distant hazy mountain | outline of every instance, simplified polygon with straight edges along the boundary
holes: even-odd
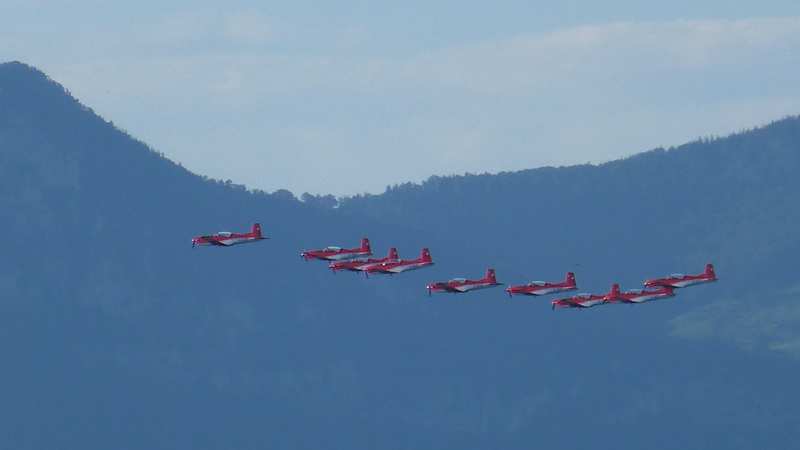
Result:
[[[21,63],[0,64],[0,309],[0,448],[350,448],[793,448],[798,446],[800,341],[800,118],[787,118],[763,128],[667,150],[659,149],[603,165],[537,169],[510,173],[429,179],[424,184],[396,186],[381,195],[340,199],[260,193],[192,174],[98,117],[42,73]],[[549,310],[556,297],[510,299],[500,288],[465,294],[428,296],[425,285],[455,277],[479,278],[492,266],[501,282],[520,285],[537,278],[560,282],[567,271],[575,271],[581,292],[606,293],[614,282],[626,289],[640,287],[644,280],[676,272],[699,273],[707,262],[714,262],[720,282],[681,290],[675,298],[639,305],[612,305],[583,310]],[[426,245],[437,262],[433,267],[396,276],[333,275],[325,263],[301,260],[300,252],[330,245],[355,246],[367,236],[377,257],[396,245],[402,258],[415,258]],[[246,232],[258,220],[269,241],[228,248],[191,248],[191,237],[221,230]]]

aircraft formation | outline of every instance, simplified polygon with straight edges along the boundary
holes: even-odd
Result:
[[[317,260],[329,262],[329,268],[335,273],[339,271],[364,272],[367,277],[371,274],[386,274],[391,275],[428,267],[434,264],[428,248],[422,248],[420,257],[412,260],[400,260],[396,247],[391,247],[386,257],[377,259],[367,258],[372,255],[369,238],[362,238],[360,247],[350,249],[334,246],[312,251],[305,251],[300,256],[306,260]],[[612,284],[610,292],[605,294],[592,294],[584,293],[552,301],[552,308],[586,308],[606,304],[636,304],[676,296],[675,289],[718,281],[713,266],[707,263],[704,273],[696,275],[674,274],[667,277],[644,281],[644,289],[633,289],[621,293],[618,283]],[[504,285],[497,281],[494,269],[489,268],[484,278],[477,280],[462,278],[454,278],[446,282],[437,282],[426,286],[430,297],[433,293],[461,293]],[[541,281],[534,281],[525,285],[506,287],[509,297],[516,295],[539,296],[578,290],[574,272],[567,272],[564,282],[553,283]],[[254,223],[250,232],[241,234],[226,232],[219,232],[212,235],[200,236],[192,239],[192,245],[229,247],[238,244],[257,242],[269,238],[263,237],[259,223]]]

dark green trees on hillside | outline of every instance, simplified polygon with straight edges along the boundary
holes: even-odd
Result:
[[[760,129],[668,150],[659,149],[612,163],[460,177],[433,177],[421,185],[405,184],[378,195],[349,198],[257,192],[190,173],[101,119],[39,71],[20,63],[0,64],[0,360],[0,442],[7,448],[605,448],[794,448],[800,443],[795,428],[798,417],[798,258],[800,119],[789,118]],[[614,305],[582,311],[550,311],[549,299],[510,299],[499,289],[429,299],[425,285],[458,276],[479,277],[491,266],[503,284],[525,284],[533,279],[562,280],[566,271],[575,271],[581,292],[606,293],[613,282],[634,289],[649,277],[700,272],[707,262],[715,263],[720,282],[683,290],[671,299],[636,306]],[[396,246],[402,258],[415,258],[423,246],[431,248],[435,266],[397,276],[333,275],[324,263],[299,259],[300,252],[330,245],[352,245],[367,236],[377,256]],[[246,230],[257,220],[270,240],[232,248],[191,248],[191,237],[223,230]]]

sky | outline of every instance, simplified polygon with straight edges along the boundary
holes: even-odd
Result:
[[[102,117],[195,173],[263,190],[342,196],[383,192],[387,186],[455,174],[513,171],[539,167],[606,162],[655,148],[676,146],[703,137],[728,135],[800,113],[800,3],[795,0],[689,1],[626,0],[542,2],[464,0],[422,1],[232,1],[2,0],[0,4],[0,62],[17,60],[39,68]]]

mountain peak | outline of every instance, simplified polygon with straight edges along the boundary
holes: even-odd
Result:
[[[43,106],[43,103],[51,103],[56,100],[61,105],[70,105],[74,107],[79,104],[62,85],[54,81],[41,71],[33,67],[18,61],[0,63],[0,102],[6,105],[12,106],[15,111],[22,111]]]
[[[28,77],[32,74],[37,74],[46,79],[48,78],[43,72],[33,67],[19,61],[12,61],[10,62],[0,63],[0,78],[16,75],[24,75]]]
[[[20,195],[30,181],[42,186],[69,187],[70,191],[107,192],[125,181],[130,185],[142,182],[146,174],[169,172],[165,179],[185,171],[120,130],[74,98],[64,87],[39,70],[21,62],[0,63],[0,175],[4,176],[10,191]]]

